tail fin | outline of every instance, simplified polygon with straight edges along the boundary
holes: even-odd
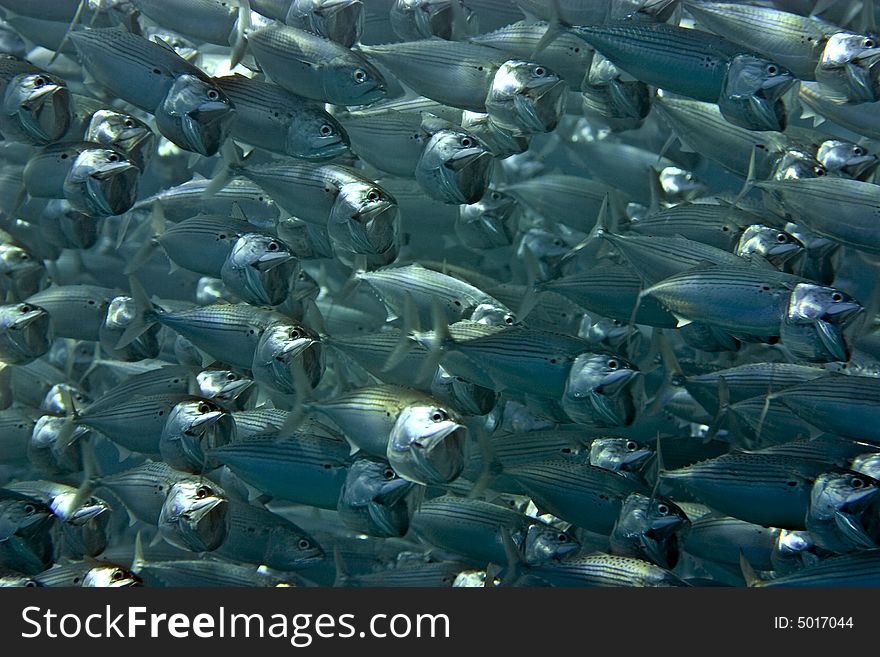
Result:
[[[164,233],[166,228],[166,218],[160,202],[156,201],[153,205],[150,217],[150,225],[151,235],[146,239],[144,239],[142,244],[129,263],[123,270],[124,274],[130,276],[141,268],[152,256],[159,247],[158,237]],[[125,234],[121,232],[117,242],[120,243]],[[127,229],[129,223],[125,221],[124,228]]]
[[[755,571],[748,561],[744,553],[740,551],[739,563],[744,578],[748,587],[758,587],[763,585],[763,580],[760,579]]]
[[[222,159],[210,182],[206,187],[203,192],[205,196],[209,197],[214,195],[228,184],[233,177],[237,174],[252,155],[253,151],[245,156],[242,149],[235,144],[233,140],[229,139],[224,142],[220,149]]]
[[[146,291],[137,279],[132,276],[129,280],[132,297],[135,301],[136,315],[129,327],[123,333],[116,345],[116,349],[122,349],[140,336],[158,321],[158,316],[162,309],[151,301]]]
[[[62,39],[57,48],[50,58],[48,64],[51,66],[60,54],[62,49],[67,43],[71,34],[76,26],[80,21],[82,14],[87,3],[87,0],[80,0],[76,11]]]
[[[239,5],[233,40],[230,59],[230,70],[238,65],[244,57],[247,47],[247,41],[246,37],[251,28],[251,9],[249,0],[238,0]]]
[[[504,526],[499,526],[499,532],[504,549],[507,562],[507,570],[501,582],[506,586],[516,586],[522,578],[525,570],[527,566],[511,536],[509,529]]]

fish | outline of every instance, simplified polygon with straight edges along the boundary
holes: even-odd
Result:
[[[407,499],[414,487],[413,483],[399,476],[390,465],[381,461],[364,458],[357,460],[351,465],[340,493],[337,510],[346,527],[369,536],[386,537],[398,537],[406,535],[410,522],[410,513]]]
[[[0,93],[2,97],[2,111],[0,115],[0,130],[6,139],[40,145],[47,145],[61,139],[67,131],[72,119],[72,97],[65,81],[58,77],[33,65],[27,61],[5,53],[0,59]]]

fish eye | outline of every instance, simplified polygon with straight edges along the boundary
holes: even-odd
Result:
[[[854,477],[851,481],[851,487],[855,489],[860,489],[864,487],[865,483],[862,479]]]
[[[25,513],[25,514],[30,515],[36,512],[36,507],[30,504],[26,504],[23,509]]]
[[[365,82],[367,78],[366,72],[362,69],[357,69],[354,73],[354,78],[356,83],[360,84]]]
[[[219,99],[220,95],[218,91],[214,89],[209,89],[206,95],[209,100],[215,101]]]
[[[865,150],[858,146],[857,146],[853,148],[853,154],[857,156],[861,156],[865,154]]]
[[[557,541],[560,543],[564,543],[568,542],[568,537],[565,533],[561,533],[557,535]]]
[[[25,261],[29,260],[29,255],[26,253],[22,252],[19,257],[20,260]]]
[[[22,304],[19,308],[19,311],[24,314],[31,312],[33,309],[30,305],[26,304]]]
[[[376,189],[371,189],[367,194],[367,199],[372,202],[378,201],[381,197],[380,193]]]
[[[226,377],[225,377],[227,381],[234,381],[238,379],[238,377],[235,373],[229,372],[231,373],[227,373]]]
[[[431,420],[434,422],[440,422],[448,420],[448,414],[444,410],[440,409],[434,409],[431,415]]]
[[[303,538],[301,539],[300,539],[298,544],[299,548],[304,550],[309,548],[310,546],[311,548],[311,543],[308,539]]]
[[[129,118],[130,119],[125,119],[123,123],[125,127],[130,128],[134,127],[134,122],[133,120]]]
[[[779,71],[778,67],[772,64],[767,66],[766,71],[769,75],[776,75]]]
[[[613,370],[618,369],[619,365],[618,361],[612,359],[607,362],[607,366],[608,368]]]
[[[302,332],[299,329],[295,328],[288,333],[290,339],[295,340],[301,339],[303,336]]]
[[[497,201],[501,199],[501,195],[498,191],[493,191],[491,194],[491,199]]]
[[[665,516],[669,514],[670,508],[665,504],[660,503],[657,507],[657,511],[661,516]]]
[[[30,588],[37,587],[37,583],[36,582],[32,580],[28,580],[24,585],[24,587]]]
[[[546,69],[542,67],[539,66],[534,69],[534,72],[537,77],[544,77],[546,74]]]
[[[119,569],[114,569],[110,575],[110,579],[114,581],[118,581],[122,579],[123,579],[124,575],[122,571]]]
[[[509,325],[513,325],[515,323],[515,319],[513,315],[507,314],[504,316],[504,320],[505,324]]]
[[[634,451],[638,448],[638,444],[634,441],[627,441],[626,445],[625,446],[628,451]]]
[[[393,469],[389,468],[386,468],[383,473],[383,478],[386,480],[391,480],[395,478],[396,474]]]
[[[814,172],[816,176],[821,177],[826,175],[826,170],[822,167],[818,167],[818,166],[814,168]]]
[[[325,137],[330,136],[333,132],[333,128],[328,124],[323,124],[320,128],[320,134]]]
[[[276,251],[280,248],[278,243],[274,241],[270,241],[267,245],[267,250],[272,251]]]
[[[472,146],[472,140],[468,137],[463,137],[460,142],[461,146],[465,148],[468,148]]]
[[[788,242],[788,238],[786,234],[782,233],[777,234],[777,242],[782,243],[784,243]]]
[[[198,488],[195,495],[197,499],[203,499],[213,494],[212,488],[203,485]]]
[[[46,84],[46,82],[44,78],[40,77],[36,77],[33,81],[33,86],[36,88],[40,88]]]
[[[833,302],[841,302],[843,299],[843,295],[839,292],[836,292],[832,293],[831,298]]]
[[[111,153],[111,154],[107,156],[107,161],[110,162],[116,162],[120,159],[118,155],[114,154]]]
[[[197,409],[199,413],[204,414],[205,414],[211,411],[211,407],[208,403],[204,402],[202,402],[198,405]]]
[[[875,44],[874,40],[870,39],[866,39],[862,45],[866,48],[874,48]]]

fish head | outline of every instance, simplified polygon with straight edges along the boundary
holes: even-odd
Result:
[[[308,114],[305,120],[292,121],[287,131],[285,152],[309,159],[327,159],[339,156],[347,152],[350,146],[350,139],[344,128],[336,119],[325,112]]]
[[[391,261],[396,257],[398,246],[399,211],[396,199],[380,186],[364,181],[353,181],[341,186],[328,221],[328,232],[333,245],[351,253],[367,255],[380,255]]]
[[[25,249],[19,246],[8,243],[0,243],[0,273],[7,279],[7,283],[15,293],[20,294],[19,298],[27,297],[37,292],[46,274],[46,270],[44,264]]]
[[[102,346],[106,348],[117,357],[124,360],[139,360],[156,357],[159,352],[159,345],[157,337],[159,330],[159,325],[151,326],[121,349],[117,350],[116,345],[130,325],[139,319],[139,313],[133,298],[125,295],[120,295],[111,300],[106,313],[105,318],[99,330],[99,336]]]
[[[795,237],[783,230],[758,224],[754,224],[747,227],[741,236],[736,249],[737,255],[745,256],[756,254],[765,258],[773,264],[778,266],[803,252],[805,245]]]
[[[498,326],[512,326],[518,323],[516,316],[506,307],[497,303],[485,302],[477,305],[471,313],[470,320],[482,324]]]
[[[48,312],[44,309],[29,303],[0,305],[0,361],[10,364],[24,364],[47,353],[53,340],[51,319]]]
[[[5,493],[10,499],[4,499],[1,510],[3,522],[0,526],[0,541],[5,541],[14,535],[23,537],[34,536],[48,529],[54,517],[49,507],[37,500],[24,495]]]
[[[811,511],[842,513],[857,515],[869,508],[877,498],[880,491],[880,483],[864,474],[852,472],[833,472],[821,474],[815,479],[811,493]]]
[[[200,471],[209,466],[206,455],[209,450],[229,444],[235,437],[235,423],[233,417],[213,401],[200,398],[191,398],[176,404],[171,410],[159,440],[159,450],[163,457],[173,468],[189,471]]]
[[[524,135],[552,132],[565,112],[568,95],[568,85],[560,76],[542,64],[518,60],[509,60],[500,66],[496,72],[485,102],[487,112],[491,121],[515,134]]]
[[[369,459],[359,459],[351,465],[340,495],[338,507],[339,511],[352,510],[362,513],[365,511],[370,523],[374,528],[370,533],[378,530],[378,534],[386,537],[401,536],[406,533],[409,525],[409,514],[406,499],[415,484],[399,476],[389,464]]]
[[[783,131],[787,125],[787,113],[782,97],[797,81],[790,71],[775,63],[758,56],[747,54],[741,54],[734,57],[728,67],[718,105],[724,118],[735,125],[749,130],[766,131]]]
[[[106,501],[93,496],[88,497],[84,500],[77,500],[80,496],[78,491],[70,490],[55,496],[49,505],[54,515],[66,523],[76,526],[80,526],[110,511],[110,507]]]
[[[817,178],[829,175],[828,169],[811,155],[797,149],[787,149],[778,159],[771,172],[770,179],[779,181]]]
[[[98,229],[99,219],[80,212],[73,208],[66,199],[51,199],[46,206],[42,217],[58,224],[64,237],[69,241],[68,247],[87,249],[95,245],[98,239]]]
[[[467,204],[479,201],[487,192],[494,163],[494,158],[488,147],[474,135],[462,129],[447,128],[436,131],[426,145],[416,167],[415,176],[425,191],[433,198],[449,204]]]
[[[476,14],[466,7],[458,0],[396,0],[390,11],[391,25],[396,34],[403,40],[414,40],[438,37],[447,40],[454,40],[475,34],[478,22]]]
[[[324,373],[324,357],[322,344],[319,337],[292,320],[288,323],[274,324],[266,329],[261,336],[255,351],[252,370],[255,380],[287,394],[303,394],[303,386],[316,387]]]
[[[613,471],[638,472],[654,454],[654,450],[648,446],[630,438],[616,437],[594,439],[590,446],[590,465]]]
[[[289,25],[304,24],[309,30],[350,48],[360,40],[365,26],[365,17],[363,4],[361,0],[293,0],[290,4],[285,22]]]
[[[64,193],[73,208],[91,216],[108,216],[122,214],[131,208],[136,201],[141,171],[122,153],[114,149],[94,146],[80,150],[64,181]]]
[[[327,98],[343,98],[348,99],[348,104],[355,105],[366,105],[374,103],[384,98],[387,92],[387,83],[381,72],[374,66],[361,57],[355,64],[348,58],[340,60],[331,60],[328,64],[328,72],[324,79],[324,90]]]
[[[520,234],[516,247],[516,251],[519,258],[529,257],[524,252],[529,251],[531,257],[539,266],[539,280],[544,281],[550,279],[557,273],[566,255],[570,253],[575,243],[571,243],[566,234],[537,227],[533,227]]]
[[[229,135],[236,114],[233,104],[221,89],[213,83],[190,74],[183,74],[176,77],[164,100],[154,114],[159,131],[170,141],[182,148],[208,157],[217,153],[220,147]]]
[[[818,146],[816,158],[828,171],[841,174],[854,179],[863,180],[875,170],[879,162],[878,157],[859,144],[839,139],[827,139]]]
[[[40,404],[40,409],[52,414],[61,415],[72,414],[75,410],[74,405],[81,408],[89,402],[89,399],[81,389],[73,385],[64,383],[54,385],[48,390]]]
[[[637,549],[645,554],[652,561],[666,568],[674,568],[679,557],[679,547],[683,533],[690,527],[690,522],[685,513],[676,505],[665,498],[645,495],[637,492],[629,495],[623,504],[613,532],[614,539],[637,543]]]
[[[792,290],[783,326],[782,340],[786,340],[786,331],[793,332],[796,327],[812,329],[823,347],[835,360],[847,361],[850,351],[846,330],[864,310],[859,302],[844,292],[835,288],[809,283],[799,283]]]
[[[850,64],[865,68],[869,67],[880,60],[880,43],[873,36],[842,31],[840,31],[827,38],[818,66],[822,69],[836,69],[845,67]]]
[[[693,172],[674,166],[669,166],[663,168],[658,174],[658,180],[666,201],[675,204],[691,200],[705,194],[707,190],[706,186],[696,178]]]
[[[196,376],[196,382],[200,395],[228,406],[238,408],[244,406],[244,400],[256,392],[256,385],[254,380],[227,369],[213,369],[200,371]]]
[[[600,426],[628,426],[633,423],[642,404],[640,389],[636,384],[641,381],[639,370],[636,366],[617,356],[592,353],[586,353],[578,356],[572,365],[568,377],[562,402],[563,408],[572,420]]]
[[[156,136],[146,124],[130,114],[108,109],[100,109],[91,116],[84,137],[84,141],[95,143],[111,147],[124,152],[141,170],[145,169],[147,163],[155,148],[157,140]]]
[[[522,213],[519,203],[513,196],[498,190],[490,190],[481,200],[473,204],[460,206],[455,225],[455,231],[465,248],[477,250],[512,246]]]
[[[464,467],[464,446],[469,432],[453,412],[437,405],[419,403],[407,406],[400,413],[390,433],[386,455],[390,464],[398,475],[410,481],[427,485],[449,483],[460,475]]]
[[[861,455],[853,459],[850,466],[852,470],[866,475],[874,479],[880,479],[880,453],[870,453]]]
[[[87,572],[83,578],[81,586],[86,587],[115,588],[133,587],[142,585],[142,580],[136,575],[127,569],[113,565],[100,565],[92,568]]]
[[[23,134],[31,141],[38,144],[47,144],[59,140],[67,131],[70,125],[72,114],[71,95],[63,80],[45,72],[33,72],[18,75],[7,84],[3,99],[4,110],[10,116],[16,116]]]
[[[524,545],[522,546],[525,560],[527,564],[538,564],[553,560],[561,560],[576,553],[581,549],[581,545],[574,535],[551,525],[540,522],[537,522],[529,525],[526,533]]]
[[[245,233],[236,240],[230,253],[229,260],[233,267],[240,269],[250,268],[260,272],[266,272],[295,259],[295,257],[284,243],[274,237],[260,233]]]
[[[227,532],[228,503],[225,492],[213,483],[201,479],[193,478],[177,482],[170,487],[161,511],[158,524],[163,536],[174,545],[190,551],[210,551],[217,548],[225,539]]]

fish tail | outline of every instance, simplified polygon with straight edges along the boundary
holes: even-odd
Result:
[[[683,379],[683,374],[669,339],[661,329],[657,328],[653,330],[652,345],[659,352],[665,373],[664,380],[656,394],[647,414],[652,415],[662,410],[674,393],[676,382],[679,378]]]
[[[151,234],[149,238],[144,240],[141,246],[123,270],[124,274],[130,276],[141,269],[150,259],[159,247],[158,237],[165,233],[166,225],[166,219],[160,202],[153,203],[150,219]],[[129,224],[126,222],[125,227]]]
[[[333,546],[333,554],[335,570],[335,576],[333,584],[333,587],[340,587],[344,586],[348,576],[346,572],[346,567],[338,546]]]
[[[251,9],[249,0],[238,0],[238,15],[231,45],[230,68],[231,69],[238,65],[243,59],[247,49],[247,41],[246,37],[251,28]]]
[[[210,182],[204,189],[203,194],[207,197],[213,196],[228,184],[233,177],[241,173],[243,167],[252,154],[244,155],[243,151],[231,139],[227,139],[221,147],[220,152],[222,157],[221,161]]]
[[[134,276],[129,277],[131,294],[136,306],[136,315],[129,327],[125,330],[116,345],[117,350],[122,349],[140,336],[158,321],[158,316],[163,310],[151,301],[148,294],[141,284]]]
[[[499,526],[499,533],[504,550],[507,563],[507,568],[502,581],[504,585],[515,586],[519,583],[523,576],[526,565],[518,549],[511,536],[508,528],[504,526]]]
[[[62,49],[69,40],[70,35],[79,23],[86,4],[86,0],[80,0],[76,11],[58,47],[53,53],[49,60],[48,64],[52,65],[60,54]]]
[[[748,561],[744,553],[740,550],[739,565],[748,587],[755,587],[762,586],[763,582],[758,576],[754,569]]]

